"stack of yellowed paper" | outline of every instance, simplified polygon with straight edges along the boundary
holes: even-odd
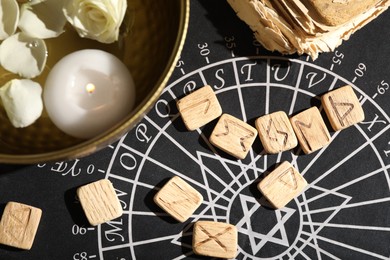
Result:
[[[305,53],[310,55],[313,59],[317,58],[319,53],[332,51],[341,44],[343,40],[348,40],[352,34],[374,19],[388,8],[390,4],[390,0],[227,0],[240,18],[247,23],[254,32],[257,40],[267,49],[273,51],[278,51],[284,54],[289,54],[296,53],[301,54]]]

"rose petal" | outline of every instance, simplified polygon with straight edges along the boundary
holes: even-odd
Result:
[[[39,83],[26,79],[21,80],[15,79],[8,82],[2,87],[0,89],[0,96],[7,114],[13,126],[18,128],[23,127],[29,126],[33,123],[41,116],[43,108],[42,93],[42,88]]]
[[[0,0],[0,40],[3,40],[15,33],[17,26],[19,18],[19,8],[18,3],[14,0]]]
[[[93,39],[103,43],[112,43],[118,40],[119,36],[119,29],[121,24],[122,24],[127,7],[127,0],[73,0],[64,5],[63,11],[69,23],[73,25],[73,26],[81,37]]]
[[[0,47],[0,64],[7,70],[14,73],[19,75],[25,78],[32,78],[38,76],[43,70],[46,63],[47,56],[47,52],[46,45],[44,41],[40,39],[32,38],[22,33],[18,33],[3,41]]]
[[[38,1],[27,3],[22,5],[20,19],[19,24],[19,28],[25,33],[33,37],[42,39],[53,38],[58,36],[64,32],[64,27],[66,23],[66,19],[62,11],[64,0],[48,0],[44,1]]]

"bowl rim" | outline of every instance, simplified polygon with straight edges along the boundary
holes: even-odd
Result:
[[[9,164],[35,164],[44,163],[52,161],[65,161],[84,157],[100,150],[120,139],[139,122],[142,120],[143,116],[147,114],[158,99],[170,78],[182,52],[187,34],[190,11],[190,0],[180,0],[181,6],[180,15],[180,20],[178,29],[178,33],[172,53],[169,58],[166,66],[156,85],[151,94],[148,95],[142,103],[138,105],[134,112],[125,119],[110,129],[92,139],[84,141],[71,147],[50,152],[31,154],[13,155],[0,153],[0,163]]]

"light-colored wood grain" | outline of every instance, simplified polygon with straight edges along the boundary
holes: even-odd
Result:
[[[357,97],[351,86],[347,85],[340,88],[329,92],[325,94],[321,97],[322,104],[333,129],[337,131],[341,130],[360,122],[365,118],[363,109],[359,102]]]
[[[268,153],[273,154],[281,152],[286,151],[295,147],[299,144],[295,134],[288,117],[286,113],[282,111],[278,111],[273,113],[259,117],[255,122],[256,127],[261,141],[265,151]]]
[[[209,139],[212,144],[220,149],[233,156],[239,159],[244,159],[247,155],[257,135],[257,129],[239,119],[227,114],[223,114],[220,118],[211,135]]]
[[[123,214],[123,211],[119,200],[117,196],[114,188],[111,182],[107,179],[103,179],[98,181],[88,184],[78,188],[77,193],[79,199],[82,207],[89,222],[93,226],[101,224],[119,217]]]
[[[0,244],[11,246],[16,248],[28,250],[32,247],[42,214],[42,210],[31,206],[15,202],[9,202],[6,206],[3,213],[0,223]]]
[[[321,115],[317,107],[312,107],[290,118],[291,123],[300,145],[305,154],[311,153],[329,144],[331,140],[329,132]]]
[[[203,201],[202,195],[185,181],[179,177],[175,176],[168,181],[156,194],[154,198],[155,203],[164,210],[175,219],[180,222],[185,222],[195,211],[200,205]]]
[[[233,225],[225,223],[209,221],[199,221],[194,224],[193,235],[193,240],[192,244],[195,254],[207,256],[211,257],[224,258],[234,258],[237,253],[238,241],[238,237],[237,228]]]
[[[258,188],[267,200],[276,208],[282,208],[290,201],[301,193],[307,185],[306,181],[303,177],[289,162],[286,161],[281,164],[262,180],[258,183]]]
[[[177,102],[177,107],[179,111],[185,125],[188,130],[192,131],[200,127],[205,125],[215,119],[219,117],[222,113],[222,109],[218,100],[212,88],[208,85],[203,87],[184,97]]]

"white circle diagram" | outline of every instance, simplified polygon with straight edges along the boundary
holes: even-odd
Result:
[[[124,210],[122,218],[98,226],[98,245],[101,259],[145,259],[173,259],[196,258],[191,248],[192,234],[192,224],[198,220],[210,220],[235,224],[238,229],[238,246],[237,259],[389,259],[390,154],[389,141],[390,117],[378,102],[389,86],[385,81],[380,81],[375,93],[368,94],[358,86],[359,78],[366,72],[364,64],[357,66],[350,81],[333,72],[333,66],[327,69],[304,60],[270,56],[254,56],[250,57],[235,57],[210,64],[182,75],[168,85],[152,109],[139,124],[117,143],[105,175],[113,183]],[[352,86],[365,112],[365,121],[338,132],[332,131],[328,124],[332,140],[329,145],[307,156],[299,148],[273,155],[265,153],[258,137],[245,160],[237,160],[211,145],[208,139],[216,121],[194,131],[186,130],[176,107],[176,100],[205,85],[210,85],[214,90],[224,112],[233,115],[254,126],[255,118],[277,111],[284,111],[290,116],[316,105],[327,123],[326,116],[322,109],[320,99],[322,94],[345,85]],[[302,194],[279,210],[269,208],[256,187],[258,182],[277,165],[287,160],[302,174],[309,184]],[[181,224],[175,221],[153,203],[153,195],[173,176],[181,177],[202,194],[204,201],[187,222]]]

